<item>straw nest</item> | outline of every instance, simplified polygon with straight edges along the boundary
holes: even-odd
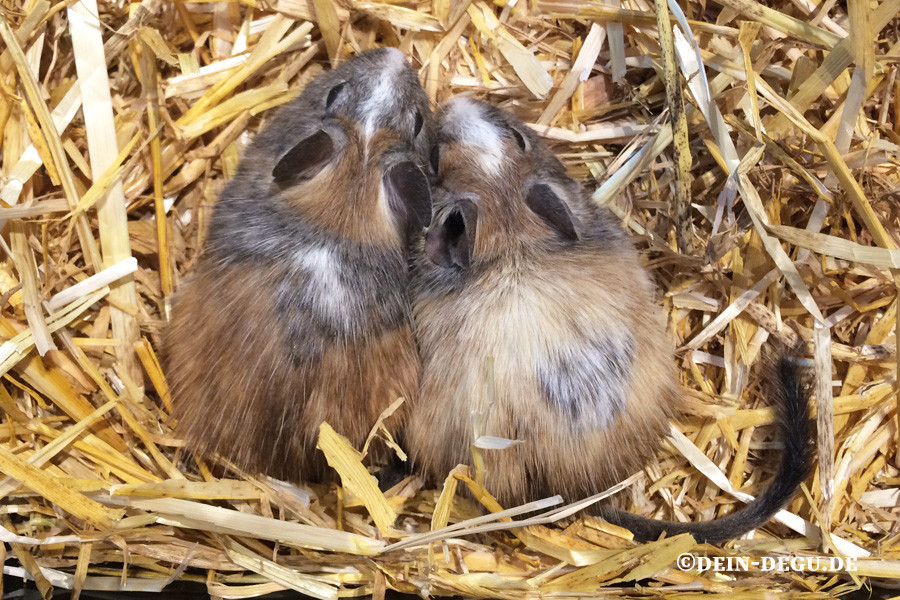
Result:
[[[654,5],[646,0],[430,1],[383,2],[307,0],[200,2],[144,0],[140,3],[30,0],[5,4],[1,18],[2,227],[0,428],[0,534],[5,572],[34,578],[39,588],[159,590],[178,577],[203,582],[214,597],[241,598],[291,587],[318,598],[403,592],[493,598],[605,595],[684,595],[728,590],[748,596],[777,588],[829,596],[900,574],[896,372],[900,115],[898,0],[837,2],[722,0]],[[273,112],[331,64],[378,44],[396,46],[410,56],[433,102],[466,91],[513,109],[545,137],[592,193],[630,229],[661,289],[661,305],[681,346],[677,356],[691,409],[654,462],[626,482],[624,497],[634,512],[683,520],[709,520],[741,506],[733,492],[757,493],[771,475],[773,415],[758,392],[756,358],[771,340],[804,341],[817,378],[818,469],[791,504],[764,530],[719,549],[679,536],[639,546],[625,532],[591,518],[571,519],[553,501],[484,517],[477,504],[499,511],[464,469],[455,470],[442,490],[425,490],[414,477],[382,495],[362,470],[359,454],[326,427],[320,444],[342,474],[344,487],[289,487],[187,459],[167,417],[172,407],[156,352],[172,294],[199,254],[212,205],[249,139]],[[766,569],[760,557],[854,556],[857,570]],[[750,557],[751,568],[680,570],[674,559],[683,552],[710,557]]]

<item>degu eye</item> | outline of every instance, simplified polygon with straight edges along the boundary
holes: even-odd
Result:
[[[417,110],[415,115],[414,126],[414,137],[418,135],[421,130],[423,126],[424,122],[421,112]]]
[[[436,144],[431,148],[430,159],[430,163],[434,173],[436,176],[439,172],[440,160],[440,147]]]
[[[333,87],[329,92],[326,101],[326,109],[331,107],[347,84],[347,82],[342,82]]]

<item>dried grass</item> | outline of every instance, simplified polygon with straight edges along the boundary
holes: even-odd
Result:
[[[3,131],[0,221],[5,226],[0,267],[0,374],[0,474],[0,535],[5,572],[34,578],[39,588],[159,591],[178,577],[203,582],[213,597],[241,598],[288,588],[319,598],[402,592],[487,598],[690,595],[703,591],[750,597],[773,588],[829,597],[881,578],[900,578],[897,350],[900,99],[900,0],[832,2],[728,0],[653,5],[645,0],[432,1],[388,2],[297,0],[186,3],[144,0],[139,4],[19,0],[0,16],[0,121]],[[734,509],[767,480],[773,413],[759,397],[751,366],[771,339],[807,342],[817,376],[818,469],[797,498],[765,529],[718,550],[681,536],[638,546],[626,531],[559,507],[559,498],[503,511],[464,468],[451,473],[442,490],[426,490],[412,477],[383,495],[365,475],[358,452],[324,426],[322,448],[347,482],[346,489],[289,486],[186,460],[168,422],[172,402],[155,352],[177,278],[189,271],[202,244],[211,206],[253,132],[318,73],[350,55],[377,45],[396,45],[411,57],[433,102],[466,91],[513,109],[551,142],[577,176],[630,228],[662,290],[693,415],[679,423],[656,460],[620,486],[637,512],[677,519],[710,519]],[[673,562],[682,551],[717,556],[855,556],[856,573],[680,571]]]

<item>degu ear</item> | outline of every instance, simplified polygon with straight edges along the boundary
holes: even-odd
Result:
[[[569,208],[567,204],[555,187],[545,182],[538,181],[528,185],[525,198],[526,205],[548,225],[564,237],[572,241],[580,239],[580,224]]]
[[[450,210],[445,213],[443,219],[433,225],[425,235],[425,251],[430,260],[437,265],[446,268],[453,266],[465,268],[470,265],[475,241],[477,222],[477,208],[471,200],[461,198]]]
[[[388,168],[383,176],[383,182],[389,205],[393,211],[406,216],[409,224],[420,229],[429,225],[431,218],[432,205],[431,190],[427,176],[417,165],[410,161],[404,161],[395,164]]]
[[[285,154],[278,161],[272,172],[273,180],[282,189],[312,178],[320,172],[332,159],[334,155],[334,142],[329,134],[320,129],[296,144]]]

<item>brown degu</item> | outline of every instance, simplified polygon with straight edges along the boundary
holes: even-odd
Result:
[[[608,212],[591,203],[563,166],[534,133],[511,114],[470,98],[455,98],[445,105],[438,126],[438,145],[430,160],[438,177],[431,225],[413,260],[412,303],[423,371],[418,401],[410,413],[405,438],[413,463],[433,483],[441,481],[456,464],[471,464],[471,445],[480,437],[492,436],[518,442],[508,448],[482,450],[488,490],[508,507],[558,493],[571,502],[602,491],[644,466],[668,432],[668,420],[683,413],[682,395],[672,361],[673,347],[653,298],[654,288],[625,232]],[[774,396],[782,410],[781,432],[786,444],[783,461],[770,487],[746,509],[714,522],[687,524],[652,520],[604,506],[600,515],[633,530],[638,540],[656,539],[664,530],[671,535],[687,531],[708,542],[727,540],[762,524],[787,502],[810,471],[807,393],[795,362],[777,361]]]
[[[213,210],[207,243],[197,267],[177,294],[165,342],[167,368],[178,425],[191,450],[206,454],[218,453],[244,470],[295,482],[329,479],[324,457],[315,449],[321,422],[327,422],[360,449],[380,414],[400,396],[411,402],[416,395],[419,369],[408,298],[408,247],[431,218],[431,201],[427,169],[435,124],[415,73],[400,50],[385,48],[365,52],[315,79],[257,135]],[[406,418],[403,407],[385,423],[390,428],[398,428]],[[376,460],[384,458],[388,447],[375,443],[370,449]]]

